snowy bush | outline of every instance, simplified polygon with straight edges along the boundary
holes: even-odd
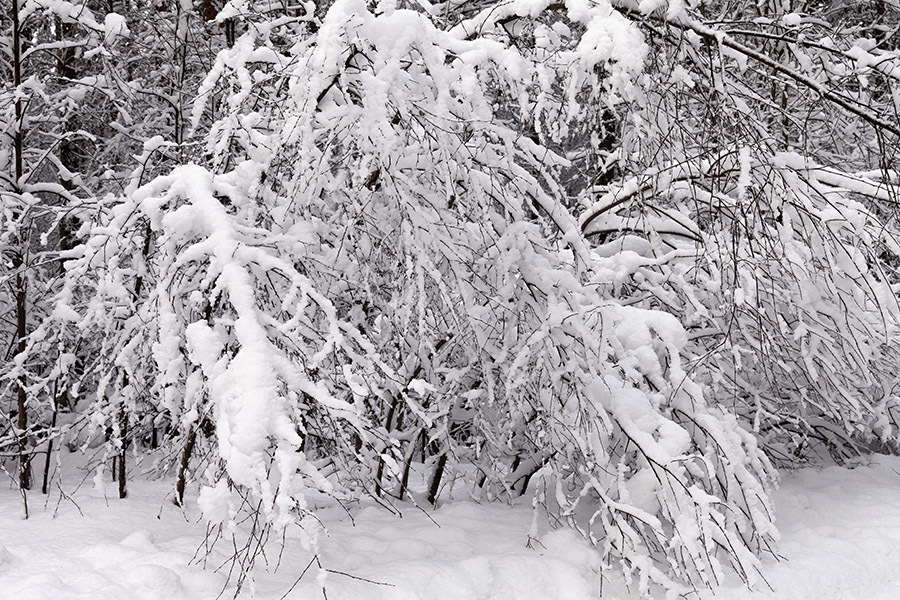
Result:
[[[183,465],[204,456],[209,486],[200,495],[209,518],[233,517],[246,505],[277,527],[310,517],[304,490],[403,496],[413,458],[422,455],[432,467],[430,501],[443,485],[474,467],[479,476],[465,483],[471,494],[489,499],[524,493],[532,480],[538,487],[537,503],[592,538],[608,562],[621,563],[640,589],[711,585],[721,579],[723,561],[752,582],[757,552],[774,538],[767,489],[774,475],[752,437],[727,413],[710,405],[682,367],[688,338],[676,318],[663,312],[623,306],[606,295],[607,279],[584,242],[555,177],[567,161],[513,126],[514,112],[499,116],[494,106],[500,96],[525,119],[564,111],[531,87],[544,74],[529,57],[498,41],[464,35],[470,21],[444,32],[422,13],[388,9],[373,14],[361,2],[335,2],[313,36],[288,47],[281,41],[304,24],[295,18],[248,30],[219,59],[202,86],[193,121],[199,125],[209,103],[220,97],[224,115],[211,125],[208,166],[184,165],[115,199],[83,232],[86,243],[70,254],[68,284],[58,303],[58,319],[102,340],[92,420],[110,431],[115,454],[145,413],[169,429],[167,445]],[[589,34],[609,21],[633,44],[641,41],[617,12],[601,16],[587,11],[582,46],[594,43]],[[634,60],[612,71],[620,78],[640,67]],[[584,47],[566,60],[587,61]],[[143,164],[159,144],[146,144]]]
[[[599,242],[608,268],[616,272],[615,298],[675,314],[690,333],[691,374],[709,386],[709,395],[741,417],[773,460],[788,466],[829,454],[841,461],[870,447],[895,448],[898,434],[895,377],[900,359],[892,342],[900,317],[896,295],[898,238],[892,197],[894,173],[880,157],[886,143],[883,129],[897,127],[885,116],[892,109],[884,94],[892,85],[896,55],[876,48],[873,40],[840,38],[821,20],[790,19],[783,26],[779,15],[756,15],[757,24],[716,32],[694,19],[676,20],[684,45],[660,45],[646,74],[657,82],[645,86],[646,93],[618,106],[623,124],[617,167],[626,177],[595,189],[596,199],[581,217],[583,231]],[[795,85],[769,84],[771,56],[766,52],[772,28],[781,28],[792,45],[775,72]],[[723,9],[737,19],[742,11],[710,4],[711,20]],[[822,102],[808,93],[826,94],[832,102]]]
[[[271,533],[298,523],[314,545],[317,528],[311,495],[434,503],[453,494],[499,501],[530,493],[537,513],[582,532],[642,596],[660,588],[672,596],[719,584],[729,569],[751,585],[758,579],[758,558],[777,538],[768,494],[776,477],[770,460],[794,464],[818,440],[840,458],[872,439],[889,445],[896,439],[893,335],[897,324],[894,223],[881,207],[893,173],[875,175],[863,155],[856,170],[824,166],[842,145],[823,142],[817,152],[799,153],[796,127],[785,126],[785,143],[771,141],[772,103],[750,92],[772,70],[821,93],[858,123],[889,128],[879,107],[860,109],[798,67],[792,72],[765,53],[703,24],[720,5],[691,9],[679,2],[501,2],[458,7],[340,0],[325,8],[228,3],[217,17],[232,33],[192,97],[191,134],[184,132],[186,74],[173,109],[175,133],[144,136],[128,183],[82,214],[81,244],[69,252],[53,314],[31,337],[31,356],[56,347],[64,360],[51,378],[35,369],[28,373],[35,393],[53,384],[91,397],[83,419],[118,461],[119,493],[124,497],[127,450],[150,436],[158,466],[178,472],[175,501],[183,503],[189,479],[200,484],[199,505],[219,533],[233,535],[249,513],[250,541],[234,548],[245,576]],[[430,480],[424,495],[409,490],[414,463],[423,463]],[[787,86],[780,94],[811,111],[816,103]],[[841,55],[872,67],[870,48]]]

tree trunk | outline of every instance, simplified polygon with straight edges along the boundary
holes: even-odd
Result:
[[[126,411],[123,402],[120,406],[118,415],[119,423],[121,446],[117,464],[118,476],[118,494],[120,499],[124,499],[127,495],[126,484],[126,459],[128,426],[128,420]]]
[[[428,502],[435,506],[436,506],[436,501],[447,460],[447,450],[444,450],[440,455],[437,461],[429,488]]]
[[[13,138],[15,179],[13,183],[16,191],[19,192],[20,181],[23,173],[23,139],[21,130],[23,110],[21,97],[17,90],[21,85],[21,51],[19,13],[19,0],[11,0],[11,11],[13,35],[13,84],[16,89],[16,100],[14,108],[15,118],[15,125]]]
[[[19,463],[19,485],[23,491],[31,488],[31,477],[30,458],[27,453],[28,448],[27,437],[28,420],[27,415],[27,398],[24,379],[20,378],[17,387],[17,420]],[[17,272],[15,280],[16,286],[17,355],[25,352],[26,348],[27,323],[26,316],[26,280],[24,272],[25,262],[20,256],[13,264]]]
[[[53,442],[52,437],[49,437],[44,466],[41,490],[45,496],[48,492],[48,485],[49,471],[53,448]],[[55,388],[54,391],[54,404],[50,430],[52,435],[57,423],[60,402]]]
[[[376,496],[381,496],[382,492],[382,479],[384,472],[385,464],[384,459],[379,456],[379,460],[375,480],[375,490]],[[385,428],[389,435],[392,430],[392,422],[399,403],[399,398],[395,396],[389,409],[385,422]]]
[[[126,464],[126,456],[129,427],[127,410],[123,399],[118,408],[118,415],[119,433],[121,446],[118,453],[113,462],[113,477],[118,483],[118,489],[119,499],[127,497]],[[145,237],[143,247],[143,257],[145,262],[149,254],[151,241],[151,227],[148,222],[145,229]],[[138,275],[135,282],[134,291],[135,302],[139,298],[143,284],[143,275]],[[127,388],[129,381],[127,373],[122,375],[122,389]]]
[[[192,425],[189,430],[187,438],[180,462],[178,477],[176,487],[176,493],[175,504],[178,506],[184,506],[183,502],[186,484],[187,473],[190,461],[196,442],[197,435],[196,428]]]
[[[21,68],[22,64],[19,15],[19,0],[11,0],[11,12],[13,36],[13,84],[16,89],[14,110],[15,120],[13,136],[14,170],[13,188],[15,193],[21,193],[21,181],[23,174],[23,136],[21,131],[23,122],[23,104],[18,89],[22,83]],[[16,322],[17,354],[25,352],[27,329],[27,309],[25,245],[28,241],[19,239],[21,246],[12,261],[15,277]],[[30,460],[27,454],[27,440],[26,431],[28,426],[27,411],[27,396],[23,381],[19,380],[17,387],[17,418],[19,465],[19,485],[22,490],[30,489],[31,481]]]
[[[423,449],[426,444],[426,434],[424,429],[420,429],[420,431],[410,443],[410,447],[408,449],[404,468],[399,486],[398,499],[402,501],[404,498],[404,494],[408,487],[409,477],[412,463],[416,448],[417,448],[421,442]]]

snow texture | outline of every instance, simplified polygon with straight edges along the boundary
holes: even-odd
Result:
[[[418,600],[600,599],[599,572],[607,579],[602,590],[603,600],[634,600],[638,596],[625,590],[603,567],[595,550],[571,530],[545,531],[532,538],[530,507],[458,502],[428,514],[406,506],[401,519],[378,507],[349,506],[352,516],[333,504],[322,504],[320,513],[329,531],[318,553],[322,568],[331,571],[318,576],[315,563],[298,583],[297,579],[313,558],[290,534],[278,569],[260,565],[239,597],[263,600],[321,598],[323,583],[329,599]],[[31,517],[22,520],[21,496],[12,488],[0,492],[0,588],[4,600],[121,600],[212,600],[221,594],[230,598],[236,590],[227,581],[221,546],[205,561],[195,553],[205,531],[193,509],[184,513],[165,498],[171,482],[134,482],[128,501],[107,499],[85,486],[66,500],[55,489],[43,507],[37,494],[31,495]],[[807,469],[788,475],[775,496],[783,537],[778,558],[770,556],[763,560],[763,575],[774,589],[750,590],[731,580],[715,593],[699,592],[701,600],[795,600],[894,599],[900,576],[900,458],[880,457],[855,468]],[[78,477],[66,479],[62,489],[72,492]]]

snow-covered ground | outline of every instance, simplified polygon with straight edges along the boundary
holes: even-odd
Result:
[[[414,508],[405,509],[400,519],[377,507],[355,509],[352,522],[344,511],[333,507],[322,514],[330,534],[321,541],[320,563],[328,572],[323,579],[315,564],[298,583],[297,578],[312,559],[296,540],[288,539],[277,572],[260,564],[253,585],[247,584],[240,597],[268,599],[321,599],[323,584],[329,599],[463,600],[598,599],[597,563],[589,546],[572,532],[558,530],[529,541],[532,520],[529,506],[478,505],[461,501],[427,514]],[[41,494],[30,494],[30,519],[24,521],[20,495],[13,489],[0,491],[0,600],[200,600],[234,596],[234,584],[227,584],[227,568],[216,570],[229,548],[221,542],[203,567],[198,547],[206,535],[193,510],[186,514],[171,503],[171,482],[133,482],[125,502],[84,487],[69,499],[61,497],[58,488],[45,506]],[[876,457],[866,466],[801,471],[785,475],[776,499],[783,559],[765,558],[764,574],[774,589],[750,591],[729,582],[714,595],[717,600],[884,600],[900,598],[900,458]],[[629,600],[630,595],[608,586],[603,590],[603,600]],[[276,550],[267,556],[274,567]]]

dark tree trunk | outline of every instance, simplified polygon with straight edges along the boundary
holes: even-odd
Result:
[[[121,446],[118,458],[117,466],[118,476],[118,495],[121,500],[127,496],[126,481],[126,459],[128,432],[128,417],[123,402],[120,406],[118,415],[120,432]]]
[[[45,496],[48,492],[48,487],[49,471],[53,448],[53,441],[51,436],[48,440],[48,442],[43,473],[41,491]],[[60,401],[60,399],[55,388],[54,391],[54,404],[51,422],[51,435],[57,424]]]
[[[429,487],[428,502],[436,506],[436,501],[447,460],[447,451],[445,450],[439,455],[433,474],[431,482]]]
[[[23,171],[23,140],[21,132],[23,109],[21,96],[17,93],[14,109],[15,117],[15,123],[13,138],[15,179],[14,184],[16,191],[20,191],[19,186]],[[19,10],[19,0],[11,0],[11,11],[13,35],[13,84],[17,89],[21,84],[21,54],[20,25],[18,16]]]
[[[17,388],[17,416],[19,467],[19,485],[22,490],[29,489],[31,484],[30,462],[27,453],[26,431],[28,426],[27,413],[27,396],[23,381],[19,381]],[[27,302],[24,252],[22,248],[13,259],[13,268],[16,272],[15,283],[17,355],[25,351],[25,337],[27,332],[26,307]],[[23,122],[23,109],[21,97],[17,92],[14,106],[15,122],[13,136],[14,170],[14,190],[21,193],[20,184],[23,173],[23,138],[21,129]],[[18,89],[21,85],[21,48],[19,14],[19,0],[11,0],[11,10],[13,37],[13,85]]]
[[[196,428],[192,425],[189,430],[185,446],[181,458],[176,486],[176,493],[175,504],[179,506],[183,506],[184,496],[186,485],[187,474],[191,457],[196,443],[197,433]]]
[[[17,420],[19,455],[19,480],[20,488],[24,490],[31,488],[31,477],[30,458],[27,453],[28,448],[27,435],[28,422],[27,413],[27,396],[23,380],[19,380],[17,388]],[[17,354],[25,353],[27,332],[26,325],[26,286],[24,270],[24,261],[20,260],[14,263],[18,271],[16,278],[16,286],[17,346]]]

